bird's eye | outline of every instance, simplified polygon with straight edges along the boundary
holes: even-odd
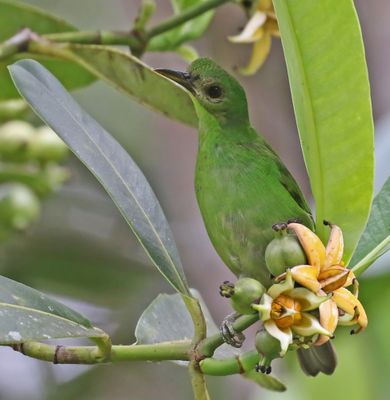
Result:
[[[207,96],[212,99],[217,99],[221,97],[222,95],[222,88],[218,85],[211,85],[207,87],[206,87],[205,91],[206,91]]]

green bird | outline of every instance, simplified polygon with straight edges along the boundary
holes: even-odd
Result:
[[[222,260],[235,275],[254,278],[268,287],[271,283],[270,274],[266,266],[264,256],[266,247],[274,236],[272,225],[276,223],[295,219],[313,230],[313,222],[310,209],[298,185],[281,160],[260,134],[251,126],[245,92],[237,80],[210,59],[200,57],[190,65],[187,72],[183,72],[161,69],[156,71],[185,87],[191,93],[199,122],[199,145],[196,166],[195,187],[198,204],[210,239]],[[303,366],[304,370],[312,375],[321,371],[329,373],[331,360],[324,366],[313,357],[305,352],[300,360],[308,361],[310,365]]]

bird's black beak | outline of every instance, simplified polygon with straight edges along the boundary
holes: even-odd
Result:
[[[186,72],[182,72],[173,70],[165,69],[155,69],[154,71],[163,76],[179,84],[194,94],[194,88],[192,82],[192,78],[190,74]]]

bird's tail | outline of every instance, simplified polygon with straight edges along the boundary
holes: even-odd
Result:
[[[320,372],[328,375],[332,375],[337,365],[337,359],[333,344],[329,341],[324,344],[320,346],[314,346],[308,349],[298,349],[298,357],[300,365],[303,371],[307,375],[312,376],[316,376]]]

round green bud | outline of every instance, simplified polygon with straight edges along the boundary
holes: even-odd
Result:
[[[9,100],[0,102],[0,121],[8,121],[12,119],[14,119],[21,118],[28,110],[28,106],[26,102],[24,100],[20,99],[12,99],[14,100]]]
[[[267,332],[265,328],[263,328],[259,331],[258,331],[255,337],[255,345],[256,349],[262,358],[259,364],[259,368],[262,372],[266,373],[270,373],[271,369],[270,365],[273,360],[280,357],[281,347],[279,340],[274,337]]]
[[[307,259],[304,251],[297,237],[293,234],[287,233],[286,229],[277,232],[277,235],[268,245],[265,252],[265,260],[268,269],[273,276],[277,276],[284,273],[289,268],[294,266],[307,264]]]
[[[28,156],[28,149],[30,142],[34,136],[35,130],[33,126],[23,121],[13,120],[15,121],[10,121],[0,126],[0,158],[7,161],[13,161],[22,162],[27,160]]]
[[[254,303],[259,301],[259,300],[265,292],[265,288],[261,283],[254,279],[250,278],[240,278],[234,285],[233,293],[230,298],[231,304],[233,309],[237,312],[241,314],[251,314],[257,312],[250,306]]]
[[[30,143],[29,148],[29,158],[44,162],[55,161],[60,161],[64,159],[68,154],[68,148],[66,145],[52,129],[46,126],[42,126],[36,130],[36,133],[33,139]]]
[[[30,190],[27,186],[19,184],[4,184],[0,186],[0,225],[14,229],[23,230],[27,228],[32,222],[38,218],[40,211],[40,204],[39,200],[33,191]]]

